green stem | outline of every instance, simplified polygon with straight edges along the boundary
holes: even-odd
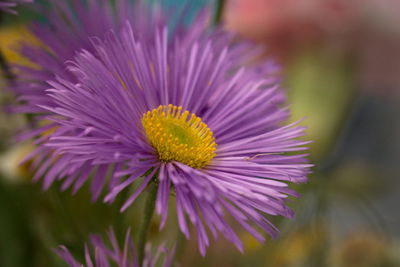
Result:
[[[139,231],[138,244],[138,255],[139,265],[141,266],[143,262],[145,251],[145,247],[147,239],[147,235],[151,224],[151,220],[154,213],[157,193],[157,185],[153,180],[149,186],[149,190],[147,198],[144,209],[144,212],[142,224]]]
[[[12,82],[14,80],[14,76],[11,71],[9,66],[4,55],[2,51],[0,49],[0,68],[3,73],[4,76],[7,81]]]
[[[225,0],[218,0],[217,3],[216,11],[215,16],[215,20],[214,22],[216,26],[220,21],[221,21],[224,9],[226,2]]]

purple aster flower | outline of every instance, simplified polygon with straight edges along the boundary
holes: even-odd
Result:
[[[191,40],[186,36],[201,29],[198,23],[185,33],[175,31],[169,32],[165,24],[155,27],[152,35],[143,35],[137,32],[127,23],[126,27],[118,33],[110,33],[104,41],[93,39],[95,52],[83,51],[67,67],[77,78],[72,82],[61,77],[50,83],[52,88],[48,91],[56,106],[44,107],[55,114],[51,119],[60,126],[42,146],[53,149],[58,161],[51,156],[44,166],[48,169],[44,179],[47,185],[57,179],[63,179],[65,188],[73,184],[79,187],[87,178],[94,168],[99,168],[92,180],[92,190],[97,196],[105,184],[107,171],[112,168],[111,186],[104,202],[112,202],[122,190],[138,180],[140,186],[126,201],[120,210],[125,211],[152,181],[158,184],[156,210],[162,217],[161,228],[167,219],[169,195],[174,191],[179,228],[189,238],[187,218],[196,226],[200,252],[204,255],[209,242],[205,225],[215,238],[221,233],[242,251],[242,243],[227,221],[227,214],[260,241],[264,241],[264,236],[255,229],[254,225],[275,237],[278,231],[263,214],[292,217],[293,213],[285,203],[288,195],[297,196],[295,192],[287,187],[287,182],[305,182],[309,167],[303,154],[292,154],[305,149],[306,141],[296,140],[303,135],[304,128],[293,125],[280,126],[288,115],[288,109],[280,107],[286,99],[273,74],[276,69],[269,61],[244,67],[243,62],[253,59],[248,57],[249,46],[241,43],[232,44],[229,35],[219,32],[202,31]]]
[[[58,255],[71,267],[80,267],[84,266],[91,267],[103,267],[110,266],[129,267],[150,267],[159,266],[161,265],[156,265],[161,259],[163,256],[162,267],[171,267],[175,253],[175,247],[170,252],[163,246],[158,247],[155,254],[153,252],[150,244],[147,244],[143,261],[140,266],[137,256],[136,250],[134,246],[130,232],[130,230],[127,231],[124,242],[123,248],[119,247],[117,239],[113,230],[111,229],[108,233],[109,242],[106,242],[99,235],[92,235],[90,238],[91,242],[91,246],[85,245],[85,265],[77,261],[65,246],[61,246],[55,250]],[[106,244],[109,243],[111,247]]]
[[[118,29],[126,21],[131,21],[139,31],[146,32],[151,25],[135,18],[143,18],[142,13],[145,6],[138,1],[136,5],[130,0],[117,0],[114,8],[110,0],[73,0],[69,1],[49,0],[46,6],[42,6],[39,2],[34,4],[34,8],[44,15],[47,21],[30,24],[30,32],[40,42],[41,46],[29,43],[23,43],[20,49],[20,54],[32,62],[35,66],[17,66],[18,79],[17,84],[12,88],[15,93],[20,96],[20,106],[13,107],[13,111],[34,114],[35,124],[42,120],[47,111],[37,105],[51,106],[53,101],[45,92],[48,87],[47,80],[52,80],[56,75],[72,81],[74,77],[65,68],[64,63],[73,58],[76,52],[82,49],[95,52],[91,45],[90,37],[102,36],[111,29]],[[157,23],[156,19],[162,20],[161,15],[152,20]],[[52,126],[48,125],[42,129],[45,131]],[[32,125],[37,129],[39,125]]]
[[[14,10],[12,9],[15,8],[18,4],[19,3],[31,3],[34,1],[32,0],[0,0],[0,11],[5,11],[14,14],[18,13]]]
[[[49,129],[53,130],[35,141],[39,146],[35,153],[36,179],[43,177],[45,189],[56,180],[62,180],[62,190],[72,187],[75,192],[91,177],[91,191],[95,200],[108,183],[108,191],[103,201],[112,202],[122,190],[135,183],[139,183],[137,189],[126,201],[120,211],[125,211],[152,181],[157,184],[156,210],[161,216],[161,228],[166,224],[170,195],[175,195],[179,228],[189,238],[187,219],[196,227],[200,252],[204,255],[209,242],[206,226],[215,238],[221,233],[242,251],[242,243],[228,221],[230,217],[261,242],[266,238],[256,228],[261,229],[275,238],[278,231],[264,214],[293,217],[293,211],[285,205],[287,197],[298,195],[288,187],[287,182],[305,182],[309,167],[304,154],[295,153],[304,150],[306,142],[297,139],[303,135],[304,128],[293,124],[282,126],[289,113],[282,105],[285,101],[285,92],[280,88],[276,74],[277,67],[269,61],[255,64],[244,64],[251,62],[259,55],[258,50],[246,43],[233,41],[231,35],[208,27],[207,13],[203,13],[189,26],[178,21],[172,29],[167,26],[166,17],[159,9],[147,9],[142,7],[122,29],[117,27],[104,38],[88,39],[88,33],[79,26],[61,25],[57,28],[66,35],[38,34],[52,50],[63,52],[50,54],[44,49],[25,48],[25,52],[43,69],[24,69],[25,77],[32,76],[32,87],[18,87],[26,104],[21,111],[39,113],[38,119],[50,119],[54,123],[30,132],[27,136],[36,136]],[[60,62],[71,57],[79,47],[86,48],[65,68]],[[95,30],[99,20],[89,20],[90,14],[82,13],[82,19]],[[44,92],[49,86],[39,82],[55,74],[59,77],[49,83],[52,88]],[[108,20],[111,10],[102,4],[99,13],[107,10],[101,22]],[[127,9],[117,9],[122,14]],[[96,34],[101,37],[102,28]]]

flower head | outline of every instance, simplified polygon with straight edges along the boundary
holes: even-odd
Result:
[[[85,266],[91,266],[100,267],[113,265],[121,267],[154,267],[160,260],[164,253],[164,259],[162,265],[164,267],[171,267],[175,253],[175,249],[167,250],[164,246],[160,246],[154,255],[150,244],[147,244],[144,258],[142,264],[139,264],[135,249],[130,232],[130,230],[127,231],[124,242],[123,248],[119,247],[117,239],[113,230],[111,229],[108,233],[109,242],[104,241],[101,236],[95,235],[90,236],[91,246],[85,245]],[[80,267],[84,265],[76,260],[70,252],[65,246],[61,246],[55,250],[58,255],[71,267]],[[111,243],[109,247],[107,243]]]
[[[94,52],[90,38],[97,36],[101,37],[110,30],[120,28],[125,21],[131,21],[135,28],[146,34],[154,24],[159,23],[165,18],[153,14],[153,18],[146,18],[153,23],[146,23],[137,17],[143,18],[142,14],[145,6],[142,1],[118,0],[113,6],[112,1],[82,0],[67,1],[49,0],[47,6],[35,1],[34,8],[40,11],[45,18],[45,22],[35,22],[28,26],[31,34],[37,42],[23,42],[19,50],[20,54],[31,62],[35,66],[17,66],[18,79],[12,89],[20,98],[20,104],[13,108],[13,112],[31,113],[34,121],[32,126],[38,131],[47,131],[52,125],[39,125],[43,120],[43,116],[48,112],[39,105],[53,106],[53,101],[46,93],[48,86],[47,81],[57,76],[73,81],[75,77],[65,68],[65,62],[72,59],[76,53],[82,49]],[[29,134],[22,137],[29,137]]]
[[[292,125],[280,126],[288,115],[287,109],[280,106],[285,100],[284,92],[280,89],[275,74],[276,68],[270,61],[244,67],[243,62],[250,61],[248,44],[232,44],[229,35],[216,31],[207,31],[203,23],[198,22],[189,29],[177,29],[169,31],[166,25],[161,24],[154,28],[153,33],[144,35],[132,28],[130,22],[120,31],[110,33],[104,41],[97,39],[93,40],[95,52],[82,51],[67,68],[77,78],[73,81],[61,78],[49,83],[52,88],[48,92],[54,102],[53,106],[43,107],[56,115],[51,118],[59,126],[41,146],[53,149],[58,160],[54,163],[51,156],[46,167],[52,164],[44,178],[47,185],[56,179],[63,179],[65,188],[72,184],[79,188],[89,175],[96,168],[98,169],[92,180],[92,190],[95,195],[99,195],[106,181],[106,173],[111,168],[113,173],[105,202],[112,202],[121,191],[136,181],[140,181],[138,188],[127,200],[121,210],[126,210],[152,181],[158,183],[156,210],[162,217],[161,228],[167,217],[170,192],[175,192],[176,206],[180,229],[189,238],[189,232],[185,216],[196,226],[200,251],[203,255],[209,242],[205,224],[216,238],[219,232],[241,249],[241,241],[227,221],[225,213],[229,214],[243,227],[261,241],[265,238],[248,223],[252,222],[272,236],[276,236],[277,230],[262,213],[292,217],[294,213],[284,204],[288,195],[297,196],[295,192],[287,188],[285,181],[304,182],[310,165],[305,162],[304,154],[297,155],[284,153],[306,150],[303,146],[306,142],[295,139],[303,135],[303,128]]]
[[[19,3],[31,3],[34,1],[32,0],[0,0],[0,11],[5,11],[14,14],[18,13],[14,10],[12,9],[15,8],[18,4]]]
[[[288,195],[298,196],[293,190],[289,189],[286,182],[305,182],[309,167],[305,155],[294,153],[305,150],[306,142],[296,139],[303,135],[303,128],[294,124],[281,126],[288,116],[288,109],[281,106],[285,101],[285,93],[279,86],[276,67],[272,62],[251,63],[259,55],[258,50],[248,43],[233,41],[231,35],[216,29],[210,29],[207,12],[201,13],[191,25],[179,21],[172,26],[168,24],[164,14],[157,8],[151,9],[142,7],[122,28],[116,27],[103,38],[100,32],[98,38],[87,39],[87,30],[81,36],[79,28],[70,32],[71,25],[58,28],[65,30],[67,38],[58,40],[51,35],[37,35],[50,40],[54,51],[64,52],[48,57],[45,50],[31,51],[32,57],[43,66],[49,63],[45,70],[28,72],[37,77],[47,77],[51,70],[58,78],[46,85],[35,83],[35,90],[23,91],[22,98],[27,101],[26,111],[38,111],[40,119],[50,119],[52,123],[30,133],[33,136],[48,131],[35,142],[39,144],[33,166],[37,166],[35,179],[43,177],[45,189],[56,180],[62,180],[62,190],[72,186],[76,192],[90,177],[93,200],[97,199],[107,184],[108,188],[104,202],[112,202],[122,190],[134,183],[139,183],[137,189],[126,201],[120,211],[126,210],[151,182],[158,183],[156,206],[163,227],[167,218],[170,195],[174,192],[179,226],[182,232],[189,238],[188,218],[196,228],[200,252],[204,255],[209,242],[206,226],[215,238],[221,233],[242,251],[242,243],[228,222],[228,215],[260,241],[266,239],[254,226],[275,237],[278,231],[263,214],[293,217],[293,212],[285,205]],[[62,58],[68,59],[78,46],[85,48],[65,67],[60,63]],[[90,25],[97,29],[97,23],[84,19],[82,25]],[[71,42],[71,47],[67,48],[64,40]],[[73,33],[76,39],[67,37]]]

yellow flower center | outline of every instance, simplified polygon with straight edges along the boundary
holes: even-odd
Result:
[[[150,143],[158,155],[159,160],[163,162],[177,161],[195,168],[200,168],[204,167],[215,157],[216,146],[215,139],[212,132],[202,120],[194,114],[187,111],[182,112],[182,107],[177,106],[171,105],[161,105],[157,108],[145,113],[142,118],[142,123],[147,137]]]

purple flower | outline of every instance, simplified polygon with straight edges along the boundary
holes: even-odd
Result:
[[[228,221],[229,216],[261,242],[266,238],[253,227],[260,229],[275,237],[278,231],[264,214],[293,218],[293,212],[286,204],[287,196],[298,196],[285,182],[304,183],[310,166],[305,158],[307,154],[295,153],[306,150],[306,142],[297,139],[303,135],[304,128],[293,124],[282,126],[289,114],[288,109],[281,106],[285,101],[285,93],[279,86],[276,66],[270,62],[253,63],[260,53],[250,44],[233,40],[231,35],[216,29],[209,29],[208,14],[202,13],[189,27],[179,21],[169,28],[161,10],[142,8],[121,30],[117,27],[104,38],[94,38],[90,41],[78,34],[77,40],[85,40],[84,50],[70,62],[65,70],[59,58],[67,59],[75,50],[66,49],[66,43],[76,41],[67,34],[65,39],[53,40],[59,38],[45,34],[43,39],[50,38],[55,45],[53,50],[68,51],[65,55],[46,56],[45,50],[30,53],[50,74],[52,70],[59,77],[50,83],[51,88],[46,95],[42,84],[36,82],[32,90],[22,89],[22,100],[28,101],[24,111],[40,113],[39,119],[49,118],[54,123],[33,131],[28,135],[35,136],[53,127],[54,131],[41,137],[35,142],[40,145],[35,152],[36,180],[43,176],[45,189],[56,180],[61,180],[63,190],[72,186],[75,193],[91,176],[91,190],[94,200],[98,198],[106,185],[108,192],[103,201],[113,202],[120,192],[134,183],[138,183],[137,189],[126,201],[120,211],[126,210],[151,182],[158,185],[156,212],[161,215],[161,229],[165,224],[168,213],[168,202],[171,195],[175,196],[177,217],[181,231],[189,238],[187,219],[196,227],[199,246],[202,256],[210,242],[206,229],[216,238],[220,232],[242,251],[242,243]],[[49,77],[44,70],[30,71],[38,80]]]
[[[169,196],[174,191],[180,230],[189,238],[186,216],[196,226],[200,251],[204,255],[209,242],[205,228],[205,224],[216,238],[219,231],[242,251],[242,243],[226,220],[226,213],[259,240],[263,242],[264,236],[255,230],[248,222],[253,223],[275,238],[277,230],[262,213],[292,217],[294,213],[284,204],[288,195],[297,196],[284,181],[305,182],[309,165],[302,155],[284,153],[305,150],[303,146],[306,142],[295,139],[303,135],[303,128],[292,125],[280,126],[288,115],[287,109],[280,107],[286,98],[272,73],[275,69],[269,62],[243,68],[243,57],[250,47],[242,44],[232,45],[228,36],[218,32],[204,32],[192,40],[175,32],[169,32],[163,24],[154,29],[154,37],[144,36],[134,31],[129,24],[118,34],[110,33],[105,41],[94,39],[95,54],[83,50],[69,66],[69,70],[76,75],[77,83],[60,78],[50,83],[49,95],[54,99],[55,107],[44,107],[55,114],[52,120],[60,126],[42,146],[53,148],[58,159],[46,174],[45,183],[49,184],[56,179],[63,179],[66,188],[73,183],[80,186],[94,167],[100,166],[92,180],[92,190],[95,195],[99,195],[105,183],[107,170],[113,167],[110,191],[103,201],[112,202],[121,191],[136,181],[140,181],[140,185],[120,209],[125,211],[153,180],[158,183],[156,210],[162,217],[161,228],[166,222]],[[191,30],[199,30],[196,24]]]
[[[133,25],[144,32],[150,30],[145,28],[153,25],[145,24],[136,17],[143,17],[145,6],[141,3],[133,4],[131,0],[117,0],[114,8],[109,0],[74,0],[70,1],[48,0],[49,5],[43,6],[37,1],[34,6],[47,20],[43,23],[34,23],[29,27],[32,34],[42,45],[40,46],[26,42],[21,46],[20,53],[35,65],[34,67],[18,66],[17,72],[18,76],[17,84],[12,89],[20,97],[20,105],[12,108],[14,112],[18,112],[35,114],[32,127],[40,131],[39,125],[47,111],[38,105],[53,106],[53,101],[45,92],[48,87],[47,80],[51,80],[57,76],[73,81],[75,77],[65,69],[64,63],[73,58],[76,52],[82,49],[94,52],[90,38],[96,36],[101,37],[111,29],[119,29],[125,21],[131,21]],[[47,125],[41,129],[46,132],[52,125]],[[158,15],[157,19],[164,19]],[[158,23],[154,17],[154,23]]]
[[[14,10],[12,9],[15,8],[18,4],[19,3],[31,3],[34,1],[32,0],[0,0],[0,11],[5,11],[13,14],[17,14],[18,13]]]
[[[91,246],[85,245],[85,265],[84,265],[76,260],[65,246],[61,246],[54,251],[71,267],[80,267],[84,266],[91,267],[104,267],[112,265],[112,266],[127,267],[154,267],[164,254],[164,259],[162,265],[164,267],[171,267],[175,253],[175,248],[169,251],[163,246],[160,246],[154,254],[150,244],[147,244],[142,265],[139,264],[136,252],[129,229],[127,232],[125,238],[123,247],[120,248],[114,232],[111,228],[108,233],[108,238],[111,246],[105,245],[107,244],[99,235],[92,235],[90,238],[91,242]]]

